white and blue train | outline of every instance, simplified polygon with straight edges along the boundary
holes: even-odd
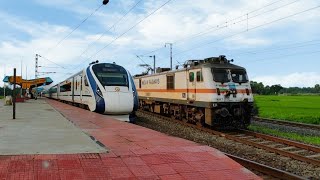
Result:
[[[49,89],[48,97],[76,105],[79,105],[80,107],[87,108],[91,111],[103,114],[116,115],[128,115],[128,121],[133,122],[135,121],[135,112],[138,108],[138,97],[136,88],[131,75],[126,69],[119,65],[108,63],[91,63],[88,67],[76,74],[54,86]]]

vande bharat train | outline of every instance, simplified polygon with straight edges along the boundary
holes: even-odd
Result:
[[[218,57],[213,57],[202,60],[190,60],[185,63],[183,69],[170,70],[170,68],[158,68],[155,74],[148,75],[144,74],[135,76],[134,80],[138,91],[140,108],[156,113],[162,114],[177,119],[202,126],[206,124],[212,127],[216,127],[222,129],[246,128],[250,123],[251,113],[253,106],[253,97],[248,77],[245,68],[232,64],[233,60],[228,60],[222,55]]]
[[[135,118],[135,112],[138,108],[138,98],[135,85],[131,75],[126,69],[119,65],[108,63],[97,63],[92,63],[85,69],[58,84],[50,88],[48,93],[49,97],[55,99],[81,106],[79,107],[87,108],[92,111],[104,114],[119,115],[128,115],[128,121],[133,122]]]

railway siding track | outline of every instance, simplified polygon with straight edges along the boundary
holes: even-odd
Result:
[[[320,131],[320,125],[309,124],[303,123],[293,122],[284,120],[280,120],[264,118],[259,117],[255,116],[254,118],[253,116],[253,121],[262,122],[264,122],[274,124],[289,126],[294,127],[310,129],[316,130]]]
[[[225,137],[232,140],[259,148],[275,153],[292,158],[298,160],[320,166],[320,148],[310,145],[300,143],[293,141],[272,136],[244,130],[243,130],[238,133],[230,133],[225,135]]]

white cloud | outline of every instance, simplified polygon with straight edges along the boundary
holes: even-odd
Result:
[[[284,87],[314,87],[315,84],[320,84],[320,73],[314,72],[298,72],[294,73],[285,75],[273,75],[261,76],[257,76],[252,78],[253,81],[262,82],[263,82],[264,85],[272,85],[279,84],[283,86]]]

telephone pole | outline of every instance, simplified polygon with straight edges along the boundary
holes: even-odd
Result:
[[[35,83],[36,81],[35,86],[35,95],[34,96],[36,97],[34,97],[36,101],[37,97],[37,92],[38,94],[37,90],[37,86],[38,72],[38,56],[40,55],[36,54],[35,61]]]
[[[151,56],[148,57],[152,58],[153,56],[153,74],[157,73],[156,72],[155,65],[156,67],[155,63],[156,63],[155,55]]]
[[[173,43],[165,43],[165,48],[167,44],[168,45],[170,46],[170,68],[172,71],[172,47]]]

